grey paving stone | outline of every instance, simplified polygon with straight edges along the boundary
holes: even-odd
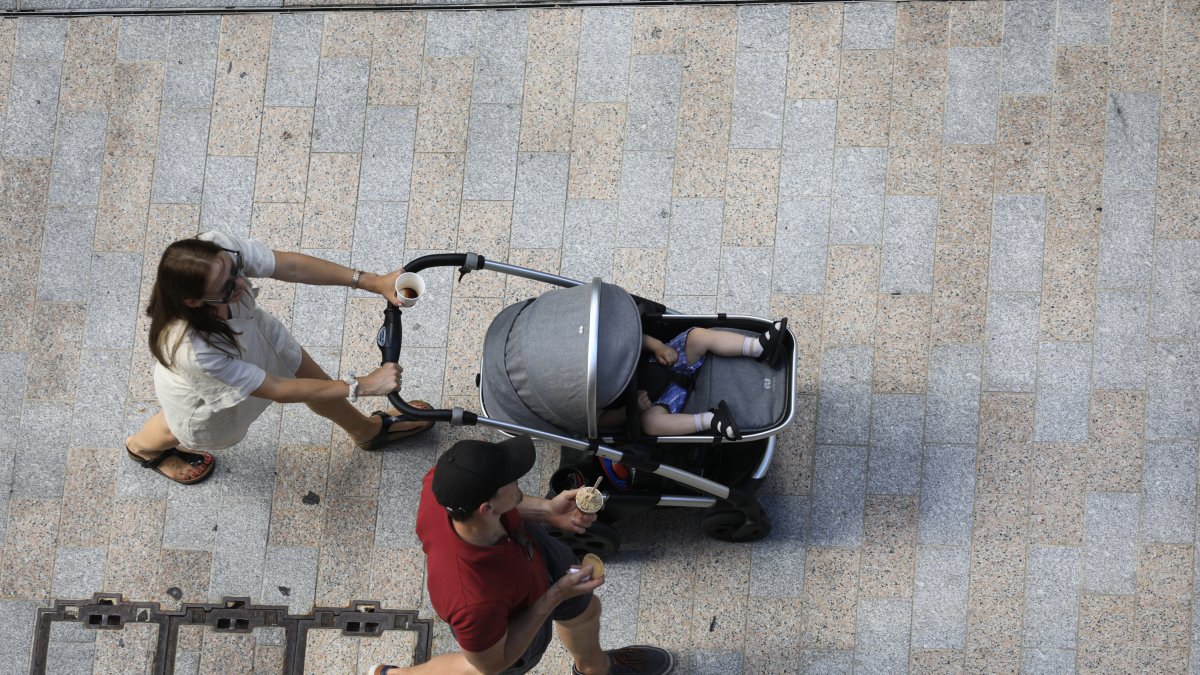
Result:
[[[879,245],[881,240],[885,208],[886,148],[838,148],[835,158],[834,196],[832,206],[830,225],[830,242],[834,244],[866,244]]]
[[[83,623],[75,622],[56,622],[51,623],[49,635],[51,641],[62,643],[94,643],[96,640],[96,630],[86,628]]]
[[[14,63],[12,67],[7,119],[4,128],[3,155],[9,157],[50,157],[54,147],[54,135],[61,68],[61,63],[49,63]]]
[[[404,260],[402,243],[405,237],[408,202],[359,201],[357,206],[351,266],[355,269],[370,271],[381,274],[403,267]],[[353,297],[378,297],[373,293],[363,289],[354,289],[349,292]]]
[[[613,273],[613,260],[616,237],[618,205],[616,201],[581,199],[568,199],[566,205],[564,230],[561,257],[561,275],[574,279],[589,280],[597,276],[606,279],[611,278]]]
[[[1045,442],[1083,442],[1087,440],[1087,434],[1090,406],[1092,346],[1088,343],[1044,343],[1040,347],[1038,372],[1035,440]]]
[[[916,649],[963,649],[966,631],[969,554],[969,547],[934,547],[918,546],[916,581],[912,604],[911,648]]]
[[[970,545],[973,520],[973,499],[975,483],[975,448],[971,446],[925,446],[924,453],[918,527],[918,543],[924,545]]]
[[[278,446],[288,441],[281,431],[282,411],[294,408],[308,410],[305,406],[271,406],[252,423],[244,439],[225,451],[225,457],[234,459],[224,462],[219,468],[221,481],[214,481],[217,491],[223,499],[270,496],[274,489]]]
[[[94,593],[104,591],[104,578],[107,554],[107,547],[91,548],[76,548],[58,547],[56,554],[52,594],[55,598],[66,599],[78,599],[91,598]]]
[[[957,47],[949,49],[949,69],[943,139],[946,144],[990,144],[994,142],[996,134],[998,107],[998,74],[1000,55],[996,48],[966,48]]]
[[[879,394],[873,397],[871,421],[871,441],[867,487],[867,494],[918,495],[921,469],[921,456],[925,401],[923,396]]]
[[[336,286],[316,286],[300,284],[296,286],[295,302],[293,308],[293,333],[299,343],[305,347],[341,347],[343,323],[346,308],[347,288]],[[345,265],[350,263],[349,251],[325,249],[302,249],[303,253]]]
[[[742,667],[742,653],[730,651],[692,651],[688,655],[689,672],[704,673],[712,675],[737,675],[743,672]]]
[[[64,112],[59,119],[48,202],[52,204],[65,204],[83,206],[94,206],[98,202],[107,120],[105,113],[88,113]]]
[[[1153,242],[1155,211],[1155,193],[1149,192],[1106,191],[1103,208],[1099,274],[1097,285],[1101,288],[1131,288],[1144,289],[1150,286],[1153,257]]]
[[[782,52],[738,51],[736,59],[733,110],[730,137],[730,148],[781,148],[785,100],[787,68],[787,54]]]
[[[834,149],[825,150],[799,151],[783,155],[780,162],[779,204],[807,197],[829,197],[832,193],[834,169]]]
[[[67,37],[68,22],[56,17],[22,16],[16,19],[16,42],[14,60],[18,62],[27,61],[63,61]]]
[[[375,547],[405,548],[421,546],[415,534],[416,515],[421,493],[411,488],[421,484],[425,476],[435,463],[438,452],[435,434],[431,432],[405,442],[402,453],[386,453],[380,480],[378,514],[375,530]]]
[[[1002,88],[1005,93],[1049,93],[1053,83],[1055,4],[1052,0],[1015,0],[1005,4],[1004,36],[1002,42],[1003,65]]]
[[[431,389],[414,389],[417,385],[417,372],[413,372],[413,378],[406,378],[405,391],[428,393],[426,400],[440,399],[442,377],[440,368],[445,365],[442,355],[435,358],[426,355],[423,362],[416,361],[415,348],[438,348],[444,350],[447,344],[447,339],[452,292],[457,276],[457,268],[444,267],[421,272],[427,288],[425,295],[418,305],[405,313],[404,353],[400,363],[407,370],[414,367],[430,368],[420,376],[430,378]],[[405,260],[412,260],[423,255],[444,252],[409,249],[405,253]],[[380,303],[379,308],[381,321],[384,305]]]
[[[765,247],[722,247],[721,275],[717,300],[717,311],[736,315],[765,316],[769,314],[770,308],[771,277],[773,249]]]
[[[723,199],[675,199],[673,204],[665,286],[665,293],[681,295],[713,295],[717,294],[720,260],[720,249],[711,242],[720,241],[723,223]]]
[[[29,672],[31,654],[33,643],[33,631],[29,628],[36,623],[36,613],[40,603],[26,600],[0,600],[0,652],[8,657],[5,666],[12,673]]]
[[[223,480],[227,455],[222,453],[217,459],[218,464],[213,478],[201,485],[181,486],[170,484],[167,488],[167,503],[163,526],[162,547],[168,549],[214,551],[218,535],[218,513],[220,502],[220,493],[218,481]],[[158,475],[157,479],[167,486],[165,479]],[[191,490],[181,490],[180,487],[195,488]]]
[[[38,298],[42,300],[83,302],[88,300],[90,290],[87,266],[92,260],[92,245],[96,216],[96,207],[49,207],[46,212],[46,222],[41,251],[38,284]]]
[[[892,196],[886,199],[887,216],[883,231],[883,247],[880,290],[884,292],[927,293],[932,291],[935,235],[938,210],[938,199],[934,197]]]
[[[629,65],[633,31],[633,8],[627,7],[583,8],[575,94],[576,104],[591,102],[623,102],[627,99]]]
[[[317,86],[323,23],[323,16],[318,13],[275,14],[269,55],[265,99],[265,106],[295,106],[306,107],[314,105]]]
[[[833,150],[835,142],[837,107],[837,99],[800,99],[787,101],[783,130],[783,150],[785,155],[820,150]],[[743,11],[750,8],[743,6]]]
[[[978,436],[980,381],[982,362],[982,348],[969,346],[936,346],[931,350],[926,420],[925,442],[930,443],[953,444],[976,444]]]
[[[739,50],[785,52],[789,50],[789,30],[791,19],[791,8],[786,5],[745,5],[738,7],[737,26],[738,31],[737,40]]]
[[[368,59],[322,59],[320,65],[312,140],[312,152],[334,152],[357,153],[363,150],[363,137],[370,63]]]
[[[1088,492],[1084,515],[1084,589],[1096,593],[1122,593],[1130,595],[1138,590],[1138,495],[1119,492]]]
[[[1061,649],[1023,649],[1021,673],[1031,675],[1052,675],[1068,672],[1075,672],[1076,651]]]
[[[862,447],[818,445],[815,456],[812,486],[812,507],[808,546],[830,546],[857,547],[862,545],[866,474],[867,449]]]
[[[205,179],[201,201],[200,231],[216,230],[240,237],[250,236],[256,173],[256,157],[217,157],[209,157],[205,166]]]
[[[1143,389],[1145,385],[1147,363],[1149,322],[1149,299],[1146,291],[1102,291],[1097,293],[1095,351],[1093,365],[1093,387],[1099,389]]]
[[[606,561],[606,581],[595,593],[603,604],[603,618],[600,628],[600,638],[602,649],[614,649],[637,643],[637,620],[642,578],[642,557],[635,552],[623,549],[621,559]]]
[[[993,293],[989,296],[986,328],[987,332],[984,374],[984,389],[990,391],[1009,391],[1030,392],[1034,390],[1036,374],[1040,309],[1040,296],[1033,294],[1003,293]]]
[[[208,109],[184,109],[171,108],[163,110],[160,121],[157,150],[151,197],[152,203],[200,203],[204,176],[210,113]]]
[[[22,402],[25,392],[26,380],[27,357],[25,352],[0,352],[0,417],[7,420],[15,420],[20,418]],[[15,448],[19,437],[16,424],[0,425],[0,448]]]
[[[895,46],[896,6],[892,3],[856,3],[845,5],[842,32],[842,49],[890,49]]]
[[[519,153],[518,158],[510,244],[514,248],[556,248],[561,247],[569,164],[569,155],[562,153]]]
[[[427,19],[425,29],[425,57],[474,57],[476,36],[479,27],[480,19],[478,12],[462,12],[446,11],[444,12],[430,12],[426,14]]]
[[[174,667],[174,672],[180,675],[199,675],[200,670],[201,652],[197,652],[177,651]]]
[[[278,626],[264,626],[253,629],[252,633],[255,637],[256,642],[260,645],[283,646],[286,644],[286,630]],[[267,551],[270,552],[270,546]]]
[[[332,422],[310,410],[306,405],[280,405],[280,421],[277,428],[278,443],[282,445],[303,445],[324,447],[329,445],[334,430]],[[341,350],[337,347],[320,346],[305,348],[310,356],[319,367],[332,378],[337,378],[340,373]],[[250,437],[238,444],[238,448],[254,444]],[[270,442],[275,439],[271,438],[266,440]],[[260,449],[259,455],[263,454]]]
[[[416,107],[382,106],[368,106],[366,114],[365,140],[363,145],[358,196],[360,201],[387,201],[404,202],[409,199],[417,114]]]
[[[484,11],[479,27],[479,36],[476,56],[472,98],[472,103],[493,103],[520,104],[522,97],[528,13],[523,10],[511,11]]]
[[[871,398],[872,349],[861,345],[825,349],[820,370],[820,393],[816,437],[818,443],[863,445],[868,444]]]
[[[122,447],[125,439],[124,426],[124,410],[130,372],[131,353],[125,350],[113,351],[87,349],[81,355],[80,374],[73,417],[71,447]]]
[[[1109,11],[1110,3],[1106,0],[1058,0],[1058,8],[1057,45],[1107,44],[1109,37]]]
[[[219,16],[176,16],[171,19],[170,36],[170,60],[166,62],[162,101],[162,107],[196,108],[211,106],[215,79],[215,68],[221,20]]]
[[[51,640],[48,644],[44,672],[48,675],[64,675],[77,672],[92,672],[96,647],[95,643],[75,643],[55,641]]]
[[[763,507],[772,520],[772,532],[770,537],[751,544],[750,596],[781,597],[801,597],[803,593],[803,575],[796,572],[804,569],[805,560],[806,530],[808,526],[809,505],[807,496],[793,496],[773,495],[759,498]]]
[[[680,100],[681,66],[680,57],[653,55],[632,56],[630,63],[628,107],[624,150],[654,150],[673,151],[675,146],[676,121]]]
[[[1154,190],[1157,186],[1157,178],[1159,111],[1159,95],[1155,93],[1113,93],[1108,96],[1107,111],[1107,134],[1104,163],[1104,184],[1106,190]]]
[[[776,230],[773,271],[773,292],[791,294],[818,294],[823,292],[825,281],[825,263],[827,248],[831,200],[827,198],[800,198],[780,202]]]
[[[290,613],[299,614],[310,612],[314,605],[316,580],[318,564],[318,549],[310,547],[283,547],[267,546],[265,555],[261,596],[264,605],[287,605]]]
[[[140,254],[112,253],[92,254],[89,286],[90,300],[85,320],[82,346],[97,349],[129,349],[133,347],[133,336],[138,308],[138,294],[143,261]]]
[[[14,475],[16,455],[16,448],[11,449],[0,449],[0,537],[4,536],[6,532],[9,510],[9,503]],[[18,425],[10,425],[18,428]]]
[[[1156,244],[1152,303],[1152,335],[1157,338],[1193,338],[1200,335],[1200,304],[1197,300],[1197,291],[1200,287],[1200,268],[1196,264],[1200,251],[1200,241],[1190,240],[1177,241],[1159,240]]]
[[[623,155],[618,222],[618,239],[623,245],[662,248],[667,246],[670,227],[674,155],[664,152],[639,152],[625,151]]]
[[[161,61],[169,58],[171,16],[125,16],[121,17],[118,31],[117,58],[122,61]]]
[[[11,497],[57,498],[62,496],[71,427],[63,422],[71,418],[71,404],[26,401],[20,420],[20,441],[14,458],[11,491]]]
[[[1146,431],[1146,440],[1195,440],[1200,433],[1200,348],[1194,342],[1184,343],[1164,343],[1152,342],[1148,381],[1148,397]]]
[[[854,672],[854,655],[852,651],[830,650],[802,650],[800,656],[800,672],[816,675],[848,675]]]
[[[876,673],[883,674],[907,671],[909,658],[909,629],[912,612],[912,603],[906,598],[862,598],[858,604],[855,647],[855,673]]]
[[[269,495],[264,498],[223,498],[219,504],[217,541],[213,554],[212,573],[209,590],[209,597],[238,596],[249,596],[261,603],[267,537],[270,517],[271,499]]]
[[[1078,597],[1080,582],[1080,549],[1075,547],[1055,546],[1032,546],[1028,549],[1024,623],[1024,644],[1025,648],[1075,649],[1078,615]]]
[[[513,199],[517,172],[521,109],[519,105],[472,105],[470,113],[469,132],[463,186],[463,199],[505,201]]]
[[[1039,292],[1041,288],[1046,213],[1045,198],[1041,195],[994,195],[993,200],[993,215],[989,285],[990,291],[1016,291]]]
[[[1195,537],[1196,487],[1196,473],[1197,467],[1196,444],[1189,441],[1147,443],[1143,463],[1143,498],[1140,542],[1191,544]]]

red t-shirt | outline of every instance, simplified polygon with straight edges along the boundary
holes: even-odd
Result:
[[[509,535],[492,546],[478,546],[465,542],[458,536],[444,507],[438,504],[431,488],[435,467],[424,478],[415,528],[426,556],[426,576],[431,602],[438,615],[450,625],[461,648],[471,652],[482,652],[495,645],[507,633],[509,618],[530,606],[547,591],[548,584],[547,568],[536,545],[526,531],[522,533],[532,549],[532,561],[527,555],[527,548]],[[510,533],[523,526],[517,508],[501,515],[502,526]]]

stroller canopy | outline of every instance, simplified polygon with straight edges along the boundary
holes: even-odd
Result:
[[[545,428],[546,422],[569,432],[583,433],[589,431],[589,419],[594,426],[598,408],[610,405],[622,394],[634,375],[641,347],[641,318],[633,298],[620,287],[595,279],[592,283],[548,291],[535,299],[508,307],[494,319],[485,338],[481,378],[482,396],[489,416],[536,428]],[[589,403],[589,381],[595,388],[594,402]],[[595,368],[589,368],[593,353],[595,358]]]

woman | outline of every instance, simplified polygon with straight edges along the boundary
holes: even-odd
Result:
[[[163,253],[146,313],[150,316],[149,347],[156,360],[154,375],[156,395],[163,409],[148,420],[139,432],[127,439],[127,453],[138,463],[184,485],[207,480],[216,465],[210,451],[229,447],[243,440],[251,424],[273,402],[302,402],[343,429],[362,450],[374,450],[396,440],[428,430],[433,423],[400,419],[387,426],[385,413],[378,411],[367,417],[350,403],[359,396],[381,396],[400,389],[402,368],[388,363],[359,379],[350,374],[341,380],[331,380],[277,319],[258,308],[248,276],[319,285],[341,285],[373,291],[398,305],[394,283],[401,270],[383,276],[354,270],[305,254],[273,251],[263,243],[214,231],[173,243]],[[413,401],[415,406],[429,408],[428,403]]]

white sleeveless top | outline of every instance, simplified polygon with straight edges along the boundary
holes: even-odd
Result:
[[[301,347],[282,323],[256,306],[256,289],[230,304],[231,318],[228,322],[235,332],[242,355],[238,358],[210,345],[184,322],[178,321],[168,327],[166,344],[169,348],[184,334],[174,355],[174,366],[170,369],[157,362],[154,369],[155,390],[170,429],[184,447],[201,450],[224,449],[242,441],[252,423],[273,402],[268,399],[253,397],[251,393],[262,385],[268,373],[279,377],[294,378],[301,362]],[[273,251],[263,243],[210,230],[199,237],[225,248],[241,251],[244,262],[244,275],[249,278],[266,278],[274,272],[275,260]]]

